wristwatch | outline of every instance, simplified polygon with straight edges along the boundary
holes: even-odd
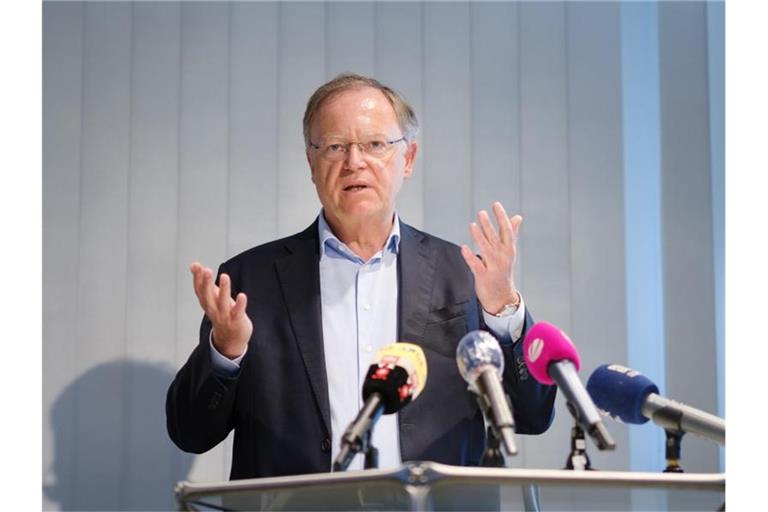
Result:
[[[517,312],[522,302],[522,299],[519,293],[516,290],[517,298],[517,303],[511,303],[504,305],[500,312],[496,313],[491,313],[494,317],[500,318],[510,316]]]

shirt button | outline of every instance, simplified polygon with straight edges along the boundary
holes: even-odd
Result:
[[[363,306],[363,308],[365,311],[369,311],[371,308],[370,304],[369,303],[365,303]]]
[[[321,444],[321,451],[324,452],[329,452],[331,448],[331,440],[328,438],[324,438]]]
[[[369,353],[372,351],[372,347],[370,345],[366,345],[365,348],[366,352],[370,352]]]

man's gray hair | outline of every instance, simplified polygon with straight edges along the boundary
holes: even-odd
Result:
[[[370,87],[381,91],[389,101],[395,112],[402,133],[407,142],[413,141],[418,134],[419,124],[413,109],[407,101],[396,91],[384,85],[374,78],[352,73],[343,73],[316,89],[308,101],[303,120],[303,133],[306,147],[310,147],[310,128],[317,113],[325,102],[337,94],[344,91],[364,87]]]

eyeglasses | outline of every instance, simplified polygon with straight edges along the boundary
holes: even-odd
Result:
[[[364,154],[372,157],[379,158],[386,156],[397,142],[406,142],[405,136],[395,140],[374,140],[362,142],[332,143],[322,146],[309,142],[310,147],[321,152],[321,156],[325,159],[331,161],[338,161],[345,160],[349,153],[351,145],[355,144]]]

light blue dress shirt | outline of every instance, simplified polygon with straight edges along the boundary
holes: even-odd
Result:
[[[397,314],[398,292],[397,266],[400,238],[400,218],[395,214],[392,230],[381,251],[365,261],[334,235],[321,212],[318,224],[320,247],[320,260],[319,265],[324,351],[330,401],[332,437],[331,461],[335,460],[340,448],[340,439],[347,427],[356,417],[363,404],[361,391],[366,374],[379,348],[397,341]],[[379,467],[383,469],[400,467],[401,463],[397,414],[381,416],[373,432],[372,443],[379,451]],[[521,297],[521,305],[514,314],[500,318],[484,312],[484,319],[491,332],[504,344],[520,338],[524,322],[524,304]],[[246,352],[233,361],[220,354],[210,340],[214,370],[224,375],[233,376],[239,371],[240,363]],[[358,455],[349,466],[349,470],[363,469],[363,455]]]
[[[318,224],[320,243],[320,260],[319,265],[324,349],[330,400],[332,437],[332,456],[334,460],[340,449],[340,438],[347,427],[355,418],[363,404],[361,391],[369,366],[374,363],[377,350],[386,345],[397,342],[397,306],[398,298],[397,265],[400,237],[400,225],[396,215],[392,230],[381,250],[365,261],[356,254],[333,234],[322,214]],[[381,415],[373,432],[372,443],[379,451],[379,468],[397,467],[401,464],[397,414]],[[363,456],[359,455],[349,466],[350,470],[363,468]]]

